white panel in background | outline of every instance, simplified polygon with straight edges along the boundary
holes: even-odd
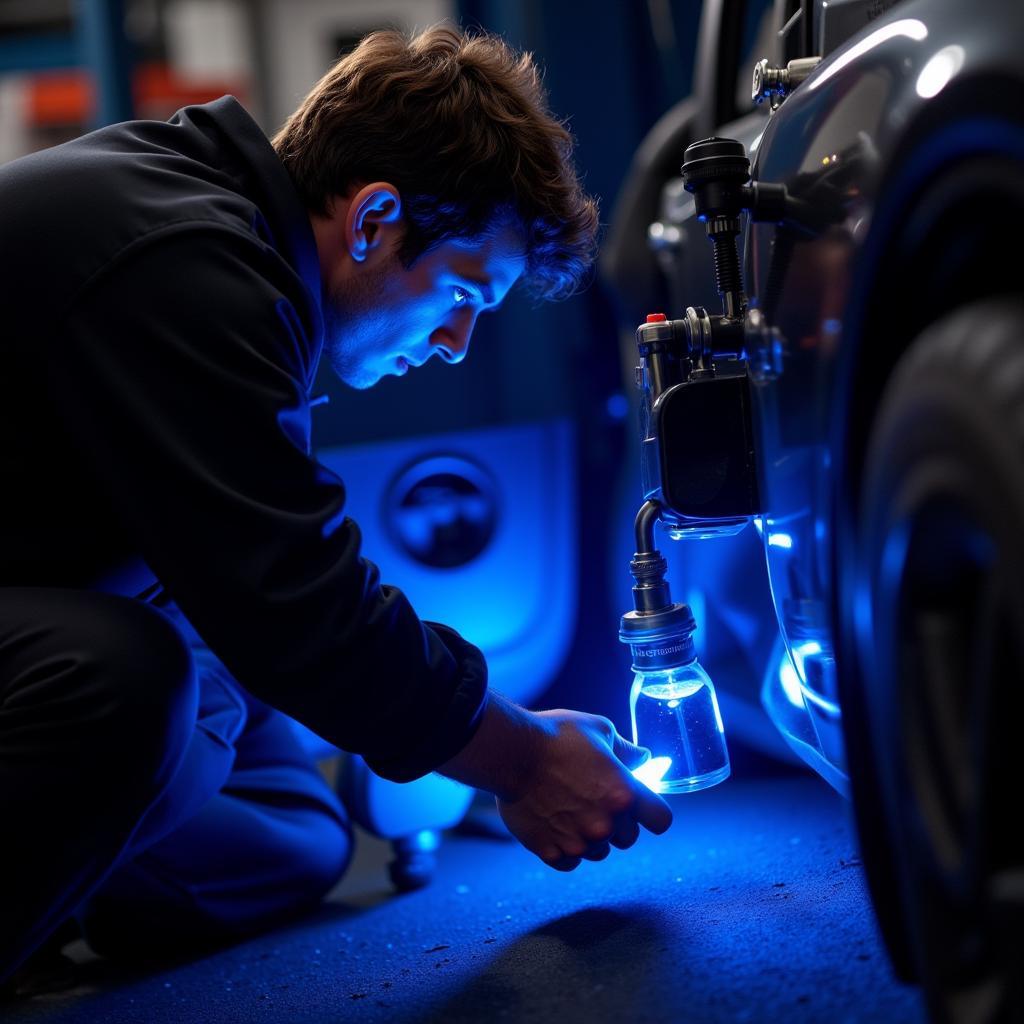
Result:
[[[281,124],[338,56],[335,42],[340,38],[357,38],[372,30],[383,28],[397,28],[408,31],[420,30],[455,17],[455,0],[300,0],[262,0],[266,33],[270,43],[268,58],[271,93],[265,98],[270,124],[263,127],[272,132]]]
[[[207,81],[211,80],[247,81],[253,72],[252,54],[253,46],[247,14],[241,0],[171,0],[164,10],[164,24],[170,65],[179,76],[186,80]]]
[[[27,124],[28,83],[23,75],[0,75],[0,164],[8,162],[28,153],[31,150]]]

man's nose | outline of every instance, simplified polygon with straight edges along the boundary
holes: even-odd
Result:
[[[435,332],[431,339],[431,345],[447,363],[456,364],[464,360],[468,352],[471,337],[475,322],[475,317],[467,318],[463,321],[451,324]]]

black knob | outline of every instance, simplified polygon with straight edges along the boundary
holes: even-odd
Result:
[[[723,178],[729,180],[735,180],[742,184],[749,178],[750,169],[744,146],[737,140],[714,137],[691,143],[685,150],[681,170],[687,190],[693,192],[693,184],[710,177]]]

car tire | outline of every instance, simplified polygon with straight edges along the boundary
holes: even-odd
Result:
[[[859,759],[871,783],[854,790],[859,825],[874,813],[881,819],[872,832],[876,859],[880,835],[891,845],[885,866],[867,864],[868,874],[889,884],[871,889],[883,925],[898,911],[913,963],[933,1016],[938,1021],[1024,1020],[1024,829],[1021,821],[1024,744],[1017,750],[1024,718],[1024,301],[994,297],[957,310],[927,328],[903,354],[887,384],[868,442],[852,551],[843,559],[851,568],[847,606],[840,647],[853,648],[853,680],[862,716],[852,738],[859,748],[850,761],[856,771]],[[899,908],[877,906],[880,894],[897,899]]]

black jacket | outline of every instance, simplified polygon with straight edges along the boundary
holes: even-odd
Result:
[[[377,568],[361,557],[359,528],[344,515],[344,484],[311,456],[309,394],[323,343],[319,263],[309,219],[285,170],[258,126],[233,98],[180,110],[168,123],[139,121],[112,126],[0,168],[0,584],[87,588],[144,597],[163,587],[243,686],[346,750],[362,753],[377,773],[402,781],[434,769],[466,744],[479,721],[486,692],[484,659],[451,630],[423,625],[399,590],[379,584]]]

